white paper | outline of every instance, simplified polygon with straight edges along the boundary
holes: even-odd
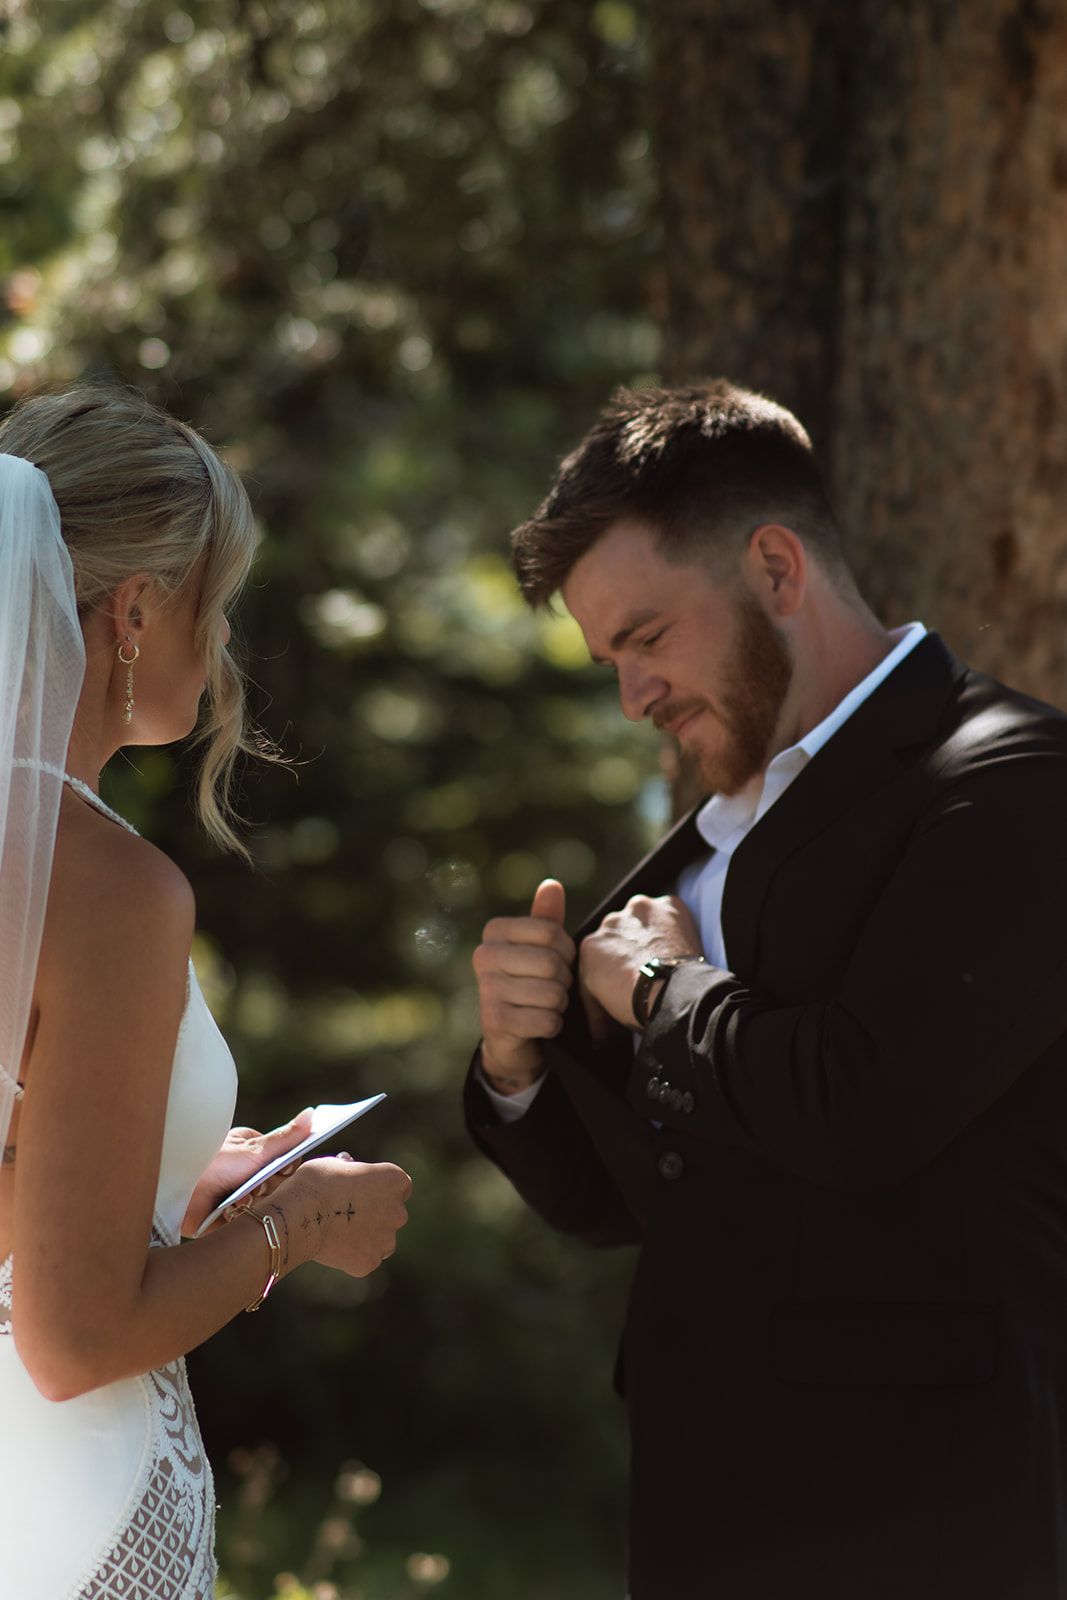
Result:
[[[213,1210],[201,1225],[194,1237],[198,1237],[231,1206],[235,1204],[270,1178],[321,1145],[346,1126],[362,1116],[386,1097],[383,1092],[363,1100],[343,1105],[322,1104],[313,1108],[310,1134],[298,1145],[268,1163],[249,1178]]]

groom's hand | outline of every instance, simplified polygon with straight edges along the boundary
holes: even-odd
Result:
[[[702,952],[699,932],[685,904],[675,896],[651,897],[640,895],[632,897],[622,911],[608,914],[595,932],[583,939],[580,949],[579,978],[583,1000],[589,1010],[591,1002],[600,1006],[612,1019],[633,1029],[638,1026],[632,1007],[633,992],[642,964],[653,957],[700,956]],[[661,985],[655,984],[651,998],[653,1003]]]
[[[534,897],[529,917],[495,918],[484,927],[483,942],[474,953],[473,963],[478,983],[483,1038],[482,1069],[495,1090],[506,1095],[515,1094],[537,1080],[545,1072],[537,1039],[553,1037],[559,1032],[572,979],[575,945],[564,929],[565,893],[561,883],[551,879],[541,883]]]

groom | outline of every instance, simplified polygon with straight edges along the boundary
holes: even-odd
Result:
[[[864,604],[841,557],[834,520],[806,434],[787,411],[720,382],[690,389],[621,392],[571,458],[536,516],[514,534],[514,564],[526,599],[536,607],[560,590],[595,659],[615,671],[625,714],[667,729],[698,763],[711,799],[684,820],[570,939],[559,884],[542,884],[529,917],[494,919],[475,957],[485,1036],[465,1093],[472,1136],[549,1223],[597,1245],[641,1241],[619,1367],[633,1441],[629,1583],[634,1600],[1058,1600],[1067,1587],[1067,717],[966,669],[920,624],[887,633]]]

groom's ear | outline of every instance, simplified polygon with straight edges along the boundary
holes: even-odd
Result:
[[[759,527],[752,533],[744,560],[750,583],[756,595],[770,615],[785,618],[793,616],[803,603],[808,581],[808,561],[802,540],[792,529],[780,524],[766,524]]]

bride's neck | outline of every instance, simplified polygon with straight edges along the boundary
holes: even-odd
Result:
[[[109,731],[110,722],[106,679],[101,682],[101,674],[93,672],[91,657],[75,715],[66,761],[66,771],[98,792],[100,772],[119,746]]]
[[[90,612],[82,620],[86,657],[85,674],[74,719],[66,766],[67,772],[98,792],[100,772],[123,743],[113,689],[114,665],[114,632],[104,612]]]

